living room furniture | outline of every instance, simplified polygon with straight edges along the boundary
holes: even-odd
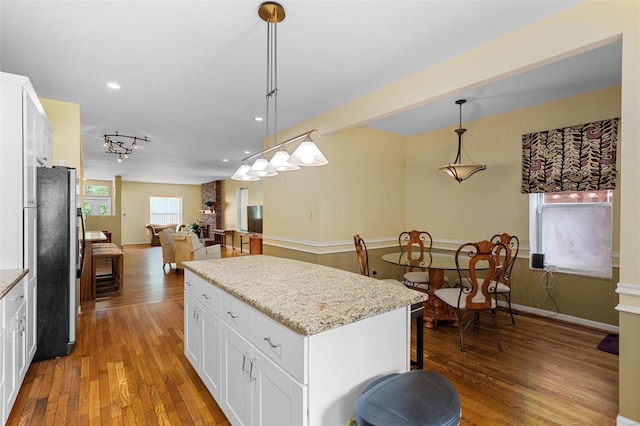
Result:
[[[159,232],[160,232],[166,229],[171,229],[175,231],[177,227],[176,222],[171,224],[167,224],[163,225],[157,224],[147,224],[146,227],[149,231],[149,238],[151,246],[160,246]]]
[[[249,233],[241,233],[239,234],[241,253],[243,253],[243,248],[245,244],[249,244],[249,250],[250,254],[262,254],[262,235],[255,233],[251,232]],[[246,237],[247,241],[244,241]]]
[[[171,229],[165,229],[159,233],[159,237],[162,249],[163,266],[162,266],[164,270],[165,265],[169,264],[171,270],[171,264],[175,262],[175,254],[173,244],[173,239],[174,231]]]
[[[176,232],[173,237],[173,245],[175,254],[176,268],[176,273],[183,268],[182,262],[209,259],[221,259],[221,248],[219,244],[205,247],[204,245],[194,233],[190,232]]]

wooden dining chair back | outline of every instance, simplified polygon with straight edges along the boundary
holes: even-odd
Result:
[[[406,254],[407,264],[404,276],[404,283],[408,286],[423,291],[428,291],[429,287],[429,276],[428,269],[432,261],[432,247],[433,241],[429,232],[413,230],[403,232],[399,235],[398,242],[401,252],[401,256]]]
[[[509,313],[511,317],[512,324],[515,325],[515,321],[511,305],[511,300],[510,296],[511,292],[511,275],[519,250],[519,240],[517,236],[513,236],[506,233],[494,235],[491,239],[492,242],[500,242],[504,244],[508,250],[501,251],[499,252],[498,261],[503,268],[502,280],[494,282],[496,288],[491,290],[497,295],[505,297]],[[505,259],[508,254],[509,260]]]
[[[364,241],[359,234],[354,235],[354,241],[359,271],[361,275],[370,276],[369,270],[368,253],[366,245]]]
[[[441,289],[435,290],[435,296],[454,309],[458,327],[461,352],[465,353],[465,347],[463,337],[464,332],[471,324],[476,331],[480,328],[480,312],[490,312],[493,324],[492,330],[496,332],[498,350],[502,351],[496,312],[497,303],[491,292],[491,283],[495,281],[500,282],[504,270],[498,266],[498,252],[504,252],[510,261],[509,249],[501,242],[493,242],[484,240],[476,243],[465,243],[458,248],[455,254],[456,265],[460,281],[469,282],[468,286]],[[485,276],[477,274],[481,269]],[[462,257],[465,257],[465,262],[462,262]]]

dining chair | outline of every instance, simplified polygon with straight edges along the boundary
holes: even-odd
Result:
[[[365,241],[361,238],[359,234],[354,235],[354,241],[360,274],[365,276],[370,277],[369,263],[368,256],[368,252]],[[381,281],[385,281],[390,283],[399,285],[404,286],[403,282],[393,279],[384,279]]]
[[[476,332],[480,327],[480,312],[489,312],[493,322],[492,330],[496,332],[498,350],[502,351],[497,318],[497,300],[490,291],[490,285],[492,281],[501,282],[504,268],[499,267],[498,252],[504,253],[503,261],[507,264],[510,260],[510,251],[504,243],[484,240],[476,243],[465,243],[456,250],[455,257],[459,277],[461,281],[465,278],[470,285],[460,287],[446,288],[435,290],[435,296],[454,309],[458,325],[458,330],[461,352],[466,353],[463,337],[464,331],[472,324]],[[462,256],[469,257],[467,270],[462,268],[460,260]],[[486,276],[482,278],[476,275],[481,266],[487,271]]]
[[[412,288],[422,291],[428,291],[430,286],[428,269],[432,261],[432,247],[433,241],[429,232],[413,230],[402,232],[399,236],[398,241],[401,252],[401,255],[406,253],[407,261],[406,271],[403,277],[406,286]]]
[[[510,292],[511,294],[511,273],[519,251],[519,240],[517,236],[513,236],[505,233],[494,235],[490,240],[495,243],[499,242],[503,243],[507,248],[504,252],[500,251],[498,253],[498,261],[504,270],[503,272],[501,281],[492,281],[490,288],[491,293],[505,297],[513,325],[515,325],[515,321],[511,305]],[[507,251],[510,259],[508,262],[502,258],[507,256]]]

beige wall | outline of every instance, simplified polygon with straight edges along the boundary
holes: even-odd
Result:
[[[237,204],[238,206],[237,193],[238,189],[247,187],[249,196],[248,205],[263,205],[263,209],[266,209],[263,203],[263,181],[246,182],[228,179],[221,182],[221,192],[222,214],[221,223],[222,229],[227,229],[238,230],[237,217]],[[240,240],[238,235],[234,235],[233,246],[240,247]]]
[[[304,167],[297,171],[282,173],[278,176],[264,180],[265,220],[264,230],[265,236],[264,245],[274,245],[290,249],[322,253],[326,251],[353,249],[353,233],[359,233],[368,240],[382,238],[397,237],[397,230],[404,228],[405,204],[405,139],[397,135],[365,128],[357,128],[313,139],[330,162],[322,167]]]
[[[52,164],[56,166],[61,159],[64,166],[76,168],[80,170],[82,166],[82,143],[80,113],[80,105],[76,104],[43,98],[39,98],[41,102],[54,131],[53,138],[53,153]],[[83,176],[81,170],[79,174],[81,180]]]
[[[122,220],[122,244],[137,244],[149,242],[148,232],[145,226],[149,223],[150,214],[149,207],[149,196],[182,196],[183,218],[183,223],[188,224],[202,219],[200,211],[202,207],[201,185],[182,185],[128,182],[122,182],[121,198],[122,202],[121,216]]]

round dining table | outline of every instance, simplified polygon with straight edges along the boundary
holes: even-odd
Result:
[[[435,253],[430,256],[427,252],[420,258],[408,258],[407,253],[395,252],[397,253],[389,253],[382,256],[383,261],[401,266],[407,268],[428,270],[429,278],[429,299],[425,302],[424,325],[427,328],[434,328],[436,319],[439,321],[452,321],[453,325],[457,325],[457,318],[453,309],[447,305],[435,296],[434,292],[444,286],[445,270],[457,270],[456,259],[454,254]],[[460,269],[465,270],[469,268],[469,263],[470,257],[460,255],[458,261]],[[476,269],[485,269],[480,263],[476,265]],[[420,291],[424,291],[423,290],[415,288]]]

